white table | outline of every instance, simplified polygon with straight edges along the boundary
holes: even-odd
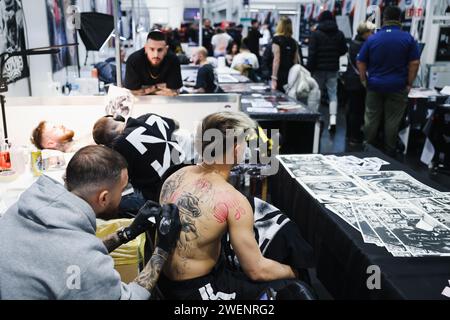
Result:
[[[38,176],[33,175],[29,164],[28,164],[24,173],[15,175],[12,181],[9,177],[7,182],[4,177],[0,177],[0,216],[3,215],[7,208],[8,208],[16,202],[22,193],[34,183],[38,178]],[[48,176],[64,185],[63,176],[66,170],[57,170],[55,171],[49,171],[44,174]]]

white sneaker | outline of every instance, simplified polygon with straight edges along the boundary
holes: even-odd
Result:
[[[336,128],[336,115],[330,115],[330,119],[328,129],[331,132],[335,132]]]

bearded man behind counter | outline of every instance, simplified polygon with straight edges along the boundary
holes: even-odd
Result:
[[[176,55],[169,50],[165,34],[157,29],[149,32],[145,46],[131,55],[127,60],[126,66],[125,87],[131,90],[134,95],[147,95],[151,94],[167,96],[173,96],[178,94],[178,90],[183,86],[179,61]]]

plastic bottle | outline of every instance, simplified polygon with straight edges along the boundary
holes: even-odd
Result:
[[[17,174],[21,174],[25,172],[26,162],[26,154],[24,148],[13,146],[10,150],[11,158],[11,162],[12,168]]]
[[[91,71],[91,77],[94,78],[98,78],[98,70],[97,68],[93,68]]]

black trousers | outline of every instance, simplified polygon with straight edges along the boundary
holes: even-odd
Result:
[[[366,88],[361,89],[348,91],[348,101],[346,113],[346,122],[347,128],[346,133],[346,137],[350,140],[362,142],[364,137],[362,129],[364,124],[365,103],[366,95]]]
[[[158,286],[165,298],[171,300],[258,300],[261,295],[266,289],[271,288],[276,291],[285,288],[295,282],[293,279],[267,281],[265,282],[258,282],[250,280],[243,272],[228,269],[222,256],[221,259],[211,272],[207,275],[192,279],[179,281],[175,281],[168,279],[162,272],[158,281]]]

